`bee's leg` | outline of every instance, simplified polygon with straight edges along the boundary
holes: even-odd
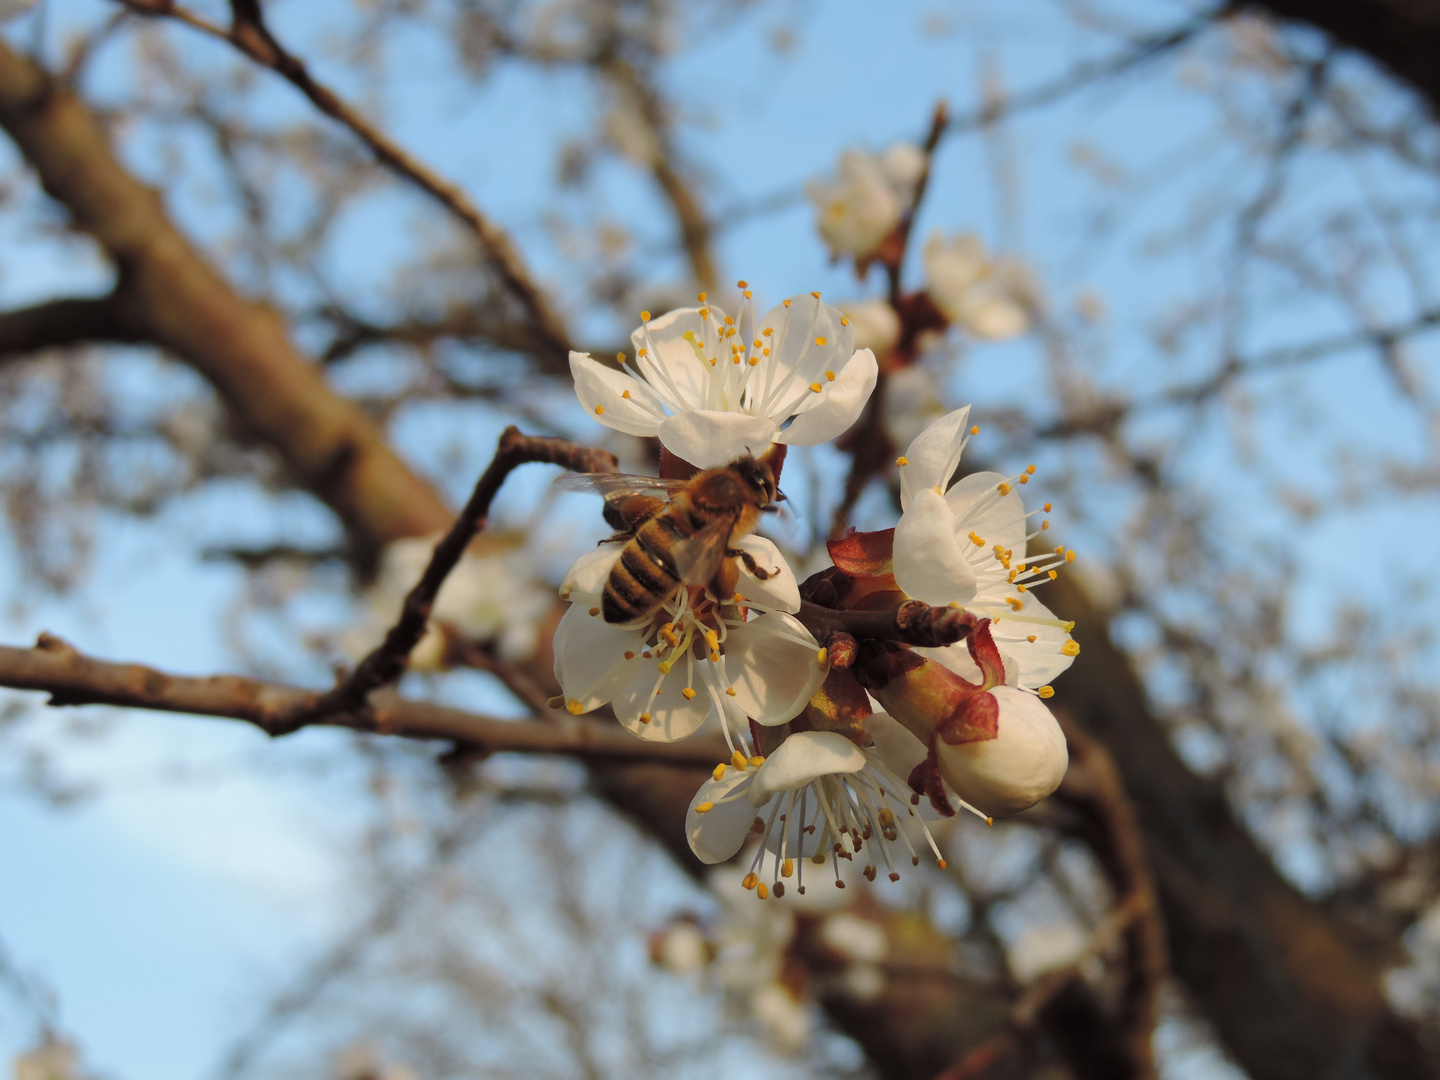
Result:
[[[597,542],[597,546],[612,543],[620,543],[627,542],[634,537],[634,532],[619,532],[612,536],[601,540]]]
[[[726,553],[727,557],[740,559],[751,574],[763,581],[769,579],[771,572],[761,569],[749,553],[739,549],[729,549]]]

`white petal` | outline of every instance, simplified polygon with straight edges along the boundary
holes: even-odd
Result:
[[[1015,621],[1002,617],[996,624],[993,631],[999,647],[1016,661],[1018,670],[1012,679],[1007,669],[1007,682],[1032,689],[1050,682],[1072,664],[1074,658],[1059,651],[1071,636],[1059,625]],[[1031,618],[1054,619],[1053,613],[1030,592],[1024,597],[1025,605],[1020,614]],[[1027,638],[1035,635],[1036,642],[1010,640],[1014,637]]]
[[[798,582],[793,571],[775,544],[766,538],[752,534],[744,537],[736,544],[737,548],[751,554],[760,569],[770,572],[769,578],[763,581],[755,576],[740,562],[738,592],[749,601],[766,610],[777,610],[792,613],[799,612],[800,598]]]
[[[897,584],[909,596],[933,605],[966,604],[974,597],[976,578],[963,545],[971,541],[955,536],[955,523],[950,510],[941,496],[932,489],[924,489],[918,493],[901,516],[895,530],[894,545],[894,571]]]
[[[992,341],[1004,341],[1023,335],[1029,329],[1029,315],[1027,309],[1014,298],[997,289],[987,288],[988,279],[969,291],[958,309],[958,320],[973,336]]]
[[[605,543],[582,555],[569,569],[560,587],[559,594],[562,599],[571,600],[574,604],[588,608],[598,605],[605,585],[614,566],[625,546],[619,543]]]
[[[570,365],[578,397],[589,413],[605,426],[636,436],[654,436],[661,420],[652,410],[641,406],[639,400],[643,393],[635,379],[628,375],[601,365],[586,353],[570,352]]]
[[[644,648],[640,632],[610,625],[598,614],[591,616],[586,608],[573,603],[560,621],[554,635],[555,675],[562,688],[568,708],[574,709],[570,702],[579,702],[578,712],[587,712],[608,702],[634,677],[639,665],[644,663],[639,654]],[[625,652],[632,653],[632,659],[625,660]]]
[[[899,467],[902,511],[908,507],[910,502],[918,491],[937,488],[943,492],[958,464],[969,427],[970,406],[966,406],[949,413],[930,424],[911,443],[904,454],[907,464]]]
[[[935,660],[970,683],[975,684],[984,683],[984,674],[971,656],[968,646],[964,641],[949,646],[938,648],[918,648],[914,651],[927,658]]]
[[[704,342],[713,332],[713,327],[699,317],[699,308],[679,308],[653,319],[632,333],[632,341],[637,353],[640,348],[648,348],[648,362],[663,369],[663,375],[654,382],[658,391],[668,398],[680,397],[674,404],[683,409],[699,408],[704,403],[704,391],[710,379],[709,367],[683,335],[688,332],[693,334],[697,343]],[[647,371],[642,364],[638,370]]]
[[[792,615],[775,612],[766,614],[730,630],[725,643],[725,662],[730,681],[736,691],[735,700],[742,710],[759,724],[771,726],[787,722],[800,714],[827,674],[828,666],[818,663],[819,643]]]
[[[886,769],[902,781],[908,781],[911,772],[928,754],[928,748],[906,728],[885,712],[875,712],[864,721],[864,726],[874,743],[872,752]],[[898,796],[903,799],[907,794],[901,791]]]
[[[763,411],[775,413],[796,399],[803,401],[809,384],[824,381],[827,370],[839,373],[854,355],[854,328],[839,310],[808,294],[800,294],[771,310],[761,322],[761,328],[773,328],[774,334],[770,340],[771,356],[752,377],[751,383],[761,395],[768,390],[771,399]],[[787,419],[791,412],[786,410],[784,415],[775,415],[777,420]],[[792,371],[795,377],[781,388]],[[773,366],[773,372],[766,371],[765,363]]]
[[[775,422],[768,417],[705,410],[679,413],[660,424],[657,431],[661,442],[671,453],[700,468],[707,468],[726,464],[748,454],[757,456],[766,450],[777,432]]]
[[[925,244],[923,259],[928,292],[934,302],[952,320],[958,318],[967,293],[987,273],[988,261],[983,242],[978,236],[972,233],[961,234],[947,240],[938,232],[932,232]]]
[[[720,780],[707,780],[692,799],[686,818],[686,834],[692,851],[703,863],[714,864],[726,861],[740,849],[753,824],[755,811],[748,799],[738,797],[734,802],[722,804],[721,800],[752,782],[756,771],[752,769],[741,771],[728,767]],[[704,813],[697,813],[695,808],[708,802],[713,807]]]
[[[797,790],[826,775],[857,773],[867,765],[865,755],[851,740],[835,732],[819,731],[793,733],[761,764],[750,791],[750,800],[753,805],[761,805],[771,795],[782,791]]]
[[[991,690],[1000,705],[997,739],[954,745],[937,740],[937,754],[942,774],[959,796],[990,815],[1003,816],[1020,812],[1052,793],[1062,781],[1069,761],[1064,735],[1049,709],[1034,695],[1013,687],[999,686]]]
[[[1003,496],[998,493],[999,486],[1007,479],[998,473],[983,472],[965,476],[946,492],[945,501],[951,508],[959,533],[966,536],[971,530],[984,539],[986,548],[992,550],[995,543],[1016,553],[1016,562],[1025,560],[1027,526],[1023,501],[1014,486]]]
[[[661,683],[660,691],[652,700],[651,695],[659,678],[658,660],[647,660],[625,687],[614,697],[613,708],[622,725],[645,741],[672,742],[687,738],[701,727],[715,705],[697,669],[709,660],[694,660],[692,684],[686,684],[687,668],[682,657]],[[695,692],[688,699],[683,692],[687,687]],[[642,722],[640,716],[649,714],[650,720]]]
[[[824,383],[816,405],[799,414],[775,440],[792,445],[813,445],[832,440],[847,431],[859,417],[875,387],[878,376],[878,366],[872,351],[865,349],[857,351],[832,382]]]

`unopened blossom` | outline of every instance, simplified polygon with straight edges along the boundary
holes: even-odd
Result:
[[[1034,284],[1028,268],[1018,260],[1006,258],[991,260],[981,239],[973,233],[958,234],[947,239],[936,231],[927,239],[923,255],[928,294],[948,319],[975,336],[989,340],[1005,340],[1024,334],[1029,327]]]
[[[885,643],[871,650],[857,670],[867,688],[895,720],[905,727],[927,750],[908,775],[910,788],[926,794],[937,812],[954,814],[953,802],[986,818],[1018,813],[1051,794],[1063,779],[1068,765],[1066,741],[1059,725],[1036,693],[1006,684],[1006,663],[992,639],[988,620],[983,620],[965,640],[976,679],[965,678],[948,666],[899,644]]]
[[[887,300],[869,299],[840,304],[840,309],[853,325],[855,348],[868,349],[882,357],[898,343],[901,327],[900,319],[894,308]]]
[[[436,670],[444,664],[446,650],[445,631],[476,641],[494,641],[502,658],[519,659],[534,653],[540,625],[553,604],[553,587],[536,577],[534,553],[523,546],[520,535],[488,533],[466,551],[446,579],[432,608],[430,624],[409,658],[412,670]],[[441,535],[419,538],[407,538],[392,542],[383,552],[379,574],[365,595],[366,615],[362,624],[344,636],[341,643],[346,653],[358,659],[378,644],[399,616],[405,598],[424,573]]]
[[[1035,590],[1054,579],[1075,554],[1060,546],[1045,554],[1027,555],[1028,542],[1047,533],[1050,504],[1043,504],[1041,526],[1032,529],[1019,492],[1030,480],[1035,466],[1009,477],[990,472],[973,473],[950,485],[968,440],[979,429],[970,425],[968,405],[935,421],[917,436],[897,460],[901,483],[902,514],[894,532],[893,571],[896,585],[910,597],[938,606],[954,604],[993,620],[993,639],[1007,659],[1005,683],[1049,694],[1048,682],[1069,667],[1080,646],[1070,637],[1071,623],[1056,618],[1036,596]],[[971,679],[977,673],[964,643],[927,652]]]
[[[828,672],[828,660],[816,639],[793,615],[800,607],[798,582],[774,543],[752,534],[735,543],[770,575],[762,581],[739,560],[737,595],[719,599],[700,587],[678,587],[647,624],[638,627],[605,622],[600,599],[610,571],[621,554],[622,544],[605,544],[575,562],[562,585],[561,596],[571,602],[554,635],[555,671],[568,711],[578,715],[609,703],[622,725],[643,739],[670,742],[690,736],[712,717],[720,722],[725,736],[741,760],[750,755],[747,718],[763,726],[783,724],[801,712]]]
[[[816,205],[818,230],[834,256],[847,255],[863,258],[873,253],[892,232],[913,203],[916,185],[924,169],[924,156],[919,147],[908,143],[894,145],[879,155],[848,149],[841,154],[834,180],[811,182],[806,189],[807,197]]]
[[[752,829],[758,829],[761,840],[742,884],[762,899],[784,896],[788,882],[805,893],[803,866],[807,860],[819,866],[831,860],[836,886],[843,888],[837,860],[867,853],[864,877],[873,881],[882,866],[892,882],[900,877],[897,868],[904,861],[916,866],[921,858],[908,833],[899,827],[902,818],[916,817],[910,786],[889,767],[875,744],[865,750],[839,732],[810,730],[791,733],[768,757],[722,763],[696,794],[687,813],[686,830],[692,851],[705,863],[725,862],[737,852]],[[922,833],[939,865],[946,865],[923,822]],[[766,869],[766,855],[771,856],[770,873]]]
[[[700,307],[675,309],[655,319],[642,311],[641,326],[632,333],[633,356],[619,355],[620,371],[575,351],[569,356],[580,402],[601,424],[635,436],[655,436],[674,455],[700,468],[724,465],[746,454],[760,455],[772,442],[810,446],[837,438],[857,420],[875,385],[879,369],[872,351],[854,348],[854,329],[849,319],[814,293],[789,298],[757,320],[748,287],[741,281],[744,297],[737,320],[699,294]]]

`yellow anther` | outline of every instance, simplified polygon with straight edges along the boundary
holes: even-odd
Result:
[[[788,878],[794,875],[794,859],[786,858],[781,865],[781,877]]]
[[[736,282],[736,287],[743,289],[748,288],[748,283],[744,280],[740,280]]]
[[[651,315],[649,311],[641,311],[640,316],[642,322],[647,322],[651,319]]]
[[[999,494],[1003,496],[1009,494],[1011,490],[1010,486],[1006,483],[1003,482],[997,485],[997,490]]]
[[[696,814],[703,814],[708,812],[713,809],[715,803],[708,801],[697,805],[694,809]]]
[[[978,547],[983,547],[985,544],[985,540],[972,530],[969,534],[968,538]]]
[[[1024,594],[1027,590],[1026,584],[1021,583],[1016,585],[1017,591]]]
[[[841,320],[841,326],[847,326],[851,324],[848,318],[842,315]]]
[[[1073,563],[1075,560],[1075,552],[1072,550],[1065,552],[1065,558],[1067,563]]]
[[[566,701],[566,709],[573,715],[579,715],[584,712],[583,705],[579,700],[572,698]]]
[[[818,300],[821,296],[821,294],[818,290],[811,293],[812,297]]]
[[[1048,530],[1049,526],[1048,519],[1042,522],[1041,528],[1043,530],[1041,531]]]
[[[639,723],[646,724],[650,723],[652,718],[650,713],[645,712],[640,715],[639,719]]]
[[[593,607],[588,610],[588,614],[593,617],[599,615],[602,610],[598,607]]]
[[[737,770],[743,771],[746,767],[746,757],[738,750],[733,752],[731,763]]]
[[[1071,632],[1076,624],[1074,621],[1067,621],[1062,624],[1062,629],[1067,633]]]
[[[1072,639],[1066,641],[1061,649],[1062,655],[1073,657],[1079,654],[1080,650],[1079,643]]]
[[[1021,573],[1025,572],[1027,568],[1026,564],[1023,562],[1017,565],[1016,570]]]
[[[970,435],[974,436],[979,434],[980,429],[978,425],[973,425],[970,430]]]
[[[1043,699],[1048,699],[1054,696],[1055,691],[1053,687],[1049,685],[1044,685],[1036,689],[1038,696]]]
[[[1029,464],[1025,470],[1028,475],[1034,475],[1036,471],[1036,466],[1033,464]]]
[[[1014,597],[1007,597],[1006,601],[1014,611],[1018,612],[1023,608],[1024,602]]]
[[[638,351],[638,356],[643,357],[648,356],[648,349],[644,348],[640,348]]]
[[[783,300],[783,306],[788,309],[791,303],[790,299]]]
[[[769,898],[769,891],[767,887],[764,883],[759,883],[756,888],[756,894],[758,899],[765,900]]]
[[[625,390],[621,392],[624,399],[630,399],[631,397],[630,391]]]
[[[748,890],[754,889],[758,883],[758,877],[754,872],[750,872],[742,881],[742,887]]]
[[[1025,474],[1021,474],[1018,478],[1018,483],[1023,485],[1028,484],[1029,480],[1029,476]]]
[[[662,661],[657,665],[658,670],[661,675],[668,675],[671,671],[674,663],[669,659]]]
[[[825,371],[827,381],[833,382],[836,378],[836,374],[832,371]]]
[[[717,782],[722,779],[726,770],[727,766],[725,763],[719,763],[712,772],[712,779]]]
[[[1050,580],[1058,580],[1058,571],[1052,569],[1047,572]]]
[[[593,411],[598,415],[603,414],[605,410],[603,404],[598,404]]]
[[[1034,644],[1037,640],[1037,635],[1032,634],[1027,636],[1027,641]]]
[[[896,465],[901,467],[905,466],[909,464],[908,458],[901,456],[896,459]]]
[[[726,692],[727,695],[732,697],[737,696],[735,688],[733,687],[727,687]]]
[[[616,352],[616,359],[620,364],[624,364],[626,360],[626,354],[623,352]]]
[[[682,689],[682,695],[688,700],[693,700],[696,695],[696,691],[690,687],[686,687]]]
[[[759,361],[759,357],[755,356],[751,356],[748,362],[750,366],[757,366]],[[768,355],[768,350],[766,350],[766,351]]]
[[[701,308],[698,313],[701,319],[704,320],[708,319],[709,312],[709,308]]]
[[[937,860],[937,864],[938,868],[942,870],[946,869],[948,865],[946,861],[942,858]]]
[[[828,649],[823,647],[816,652],[816,659],[817,665],[824,667],[828,662]]]
[[[763,756],[753,756],[747,759],[749,765],[753,767],[758,767],[764,763],[765,759]]]
[[[697,294],[697,300],[701,303],[705,303],[707,298],[707,293],[702,291]]]
[[[746,299],[750,299],[752,295],[750,291],[746,290],[743,294]]]
[[[1052,508],[1052,504],[1048,502],[1043,505],[1043,511],[1047,513],[1051,512]]]
[[[822,347],[827,344],[827,340],[824,336],[820,336],[815,338],[815,344]]]
[[[770,348],[767,347],[762,350],[763,356],[769,356],[771,351]]]
[[[626,661],[634,659],[636,654],[632,651],[627,651],[623,654]]]
[[[737,604],[746,602],[746,598],[742,594],[737,591],[733,596],[732,601]]]
[[[773,335],[773,328],[767,327],[762,332],[762,336],[768,337]],[[787,304],[788,307],[788,301]]]
[[[717,651],[711,651],[710,658],[711,662],[718,663],[720,660],[720,653]]]
[[[810,388],[812,392],[819,393],[822,391],[822,386],[818,382],[810,383]]]
[[[726,316],[724,321],[727,326],[734,326],[734,319],[730,316]]]

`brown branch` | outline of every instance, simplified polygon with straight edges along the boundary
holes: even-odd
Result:
[[[933,607],[920,601],[908,600],[887,610],[837,610],[802,599],[798,618],[821,642],[832,642],[838,636],[891,640],[918,647],[944,647],[966,639],[979,621],[973,614],[958,607]]]
[[[889,285],[888,301],[897,312],[901,312],[901,272],[915,221],[927,190],[935,153],[949,123],[948,107],[943,100],[935,105],[928,135],[922,146],[922,166],[909,208],[905,212],[892,237],[887,241],[884,261]]]
[[[477,482],[465,507],[435,548],[425,572],[406,597],[399,617],[381,644],[366,656],[344,680],[313,704],[313,711],[297,713],[287,721],[297,728],[331,713],[351,713],[364,710],[369,694],[401,677],[408,663],[410,654],[426,631],[433,605],[442,585],[488,517],[491,503],[511,471],[526,463],[556,464],[578,472],[614,472],[618,466],[615,456],[605,451],[581,447],[562,439],[524,435],[512,425],[502,433],[493,460]]]
[[[247,721],[273,737],[291,731],[290,718],[303,712],[321,716],[316,707],[324,695],[317,691],[233,675],[191,677],[174,675],[138,664],[112,663],[88,657],[58,638],[43,634],[32,649],[0,646],[0,686],[49,693],[51,706],[108,705]],[[672,744],[650,743],[635,738],[617,725],[553,712],[542,721],[510,721],[380,693],[369,710],[326,714],[311,723],[420,740],[449,740],[491,753],[504,752],[570,755],[597,761],[632,761],[678,765],[711,765],[729,756],[722,740],[694,739]]]
[[[233,4],[234,21],[228,30],[176,5],[172,0],[117,0],[131,10],[145,16],[173,18],[211,36],[228,42],[258,65],[270,69],[293,85],[322,112],[344,126],[365,144],[384,167],[424,191],[476,235],[504,285],[521,302],[542,340],[542,348],[563,357],[570,349],[570,338],[562,321],[533,279],[508,234],[489,219],[459,187],[449,182],[414,158],[331,89],[315,80],[304,62],[286,50],[265,25],[258,2]]]
[[[242,433],[275,450],[298,482],[333,508],[344,520],[361,553],[399,537],[428,534],[447,527],[453,516],[439,495],[404,464],[357,406],[333,393],[318,370],[293,348],[281,318],[269,307],[243,300],[168,219],[161,197],[130,175],[114,158],[104,131],[80,99],[38,66],[0,44],[0,123],[34,169],[46,192],[69,211],[73,227],[92,236],[121,271],[112,302],[134,334],[174,353],[212,383]]]
[[[0,314],[0,360],[25,357],[40,350],[100,343],[133,343],[143,340],[143,335],[127,316],[125,308],[113,293],[105,297],[60,299]]]

